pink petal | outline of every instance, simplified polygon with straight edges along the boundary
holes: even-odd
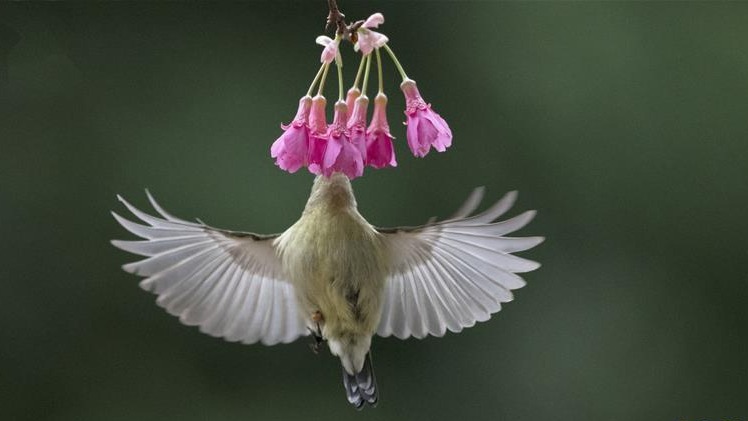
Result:
[[[425,156],[428,151],[428,147],[424,152],[422,144],[421,146],[418,127],[419,119],[415,116],[408,115],[407,119],[407,123],[406,136],[409,148],[410,148],[412,153],[417,157],[421,157]]]
[[[361,29],[363,30],[359,30],[359,35],[358,40],[355,47],[361,51],[363,55],[367,55],[371,53],[374,49],[381,47],[389,41],[386,36],[377,32],[365,29]]]
[[[424,114],[424,116],[431,124],[437,132],[433,139],[430,142],[438,152],[444,152],[447,148],[451,146],[452,138],[452,132],[445,120],[438,114],[429,108]]]
[[[397,166],[394,153],[394,148],[392,142],[392,136],[387,132],[379,130],[372,132],[370,132],[367,138],[367,147],[366,164],[379,169],[389,166]]]
[[[329,37],[324,35],[320,35],[314,40],[317,44],[322,46],[326,46],[333,42],[333,39]]]
[[[358,149],[349,142],[343,142],[340,154],[339,154],[337,159],[332,168],[333,172],[342,172],[351,179],[358,177],[363,175],[363,159]]]
[[[276,163],[280,168],[289,172],[294,173],[307,164],[307,159],[309,143],[308,134],[308,129],[303,126],[301,127],[291,126],[284,134],[275,141],[271,147],[271,157],[276,158]]]
[[[322,164],[327,145],[327,141],[325,138],[317,136],[310,136],[308,158],[308,168],[311,173],[318,175],[322,174]]]
[[[366,158],[367,151],[366,142],[366,134],[365,129],[361,128],[351,130],[350,142],[353,147],[357,149],[359,153],[365,161]]]
[[[343,148],[343,141],[342,137],[337,137],[330,136],[327,141],[327,147],[324,154],[324,158],[322,162],[322,171],[325,175],[329,176],[333,171],[336,162]]]
[[[326,36],[317,36],[316,43],[325,47],[322,52],[321,57],[321,62],[329,64],[337,57],[338,51],[339,40],[333,40]]]
[[[362,25],[362,27],[367,28],[377,28],[379,25],[384,23],[384,18],[382,14],[380,13],[374,13],[368,18],[366,20]]]

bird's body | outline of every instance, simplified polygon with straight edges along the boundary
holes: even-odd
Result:
[[[525,285],[517,273],[535,270],[540,264],[511,255],[543,242],[543,237],[505,237],[531,221],[535,211],[528,211],[508,220],[496,222],[512,205],[517,197],[513,191],[481,214],[470,216],[482,200],[483,190],[478,188],[451,218],[421,226],[385,229],[373,227],[359,214],[349,179],[338,172],[329,177],[317,176],[309,199],[300,219],[282,234],[265,235],[225,230],[179,219],[162,209],[148,192],[149,199],[160,218],[142,212],[120,198],[127,208],[147,226],[113,215],[122,226],[146,241],[112,241],[115,246],[147,258],[122,266],[126,271],[145,277],[140,286],[159,295],[156,302],[187,325],[198,325],[203,333],[249,344],[259,342],[268,345],[290,342],[312,333],[326,339],[332,353],[341,359],[347,400],[358,408],[378,403],[378,393],[369,350],[373,336],[417,337],[442,336],[448,331],[458,332],[488,318],[514,297],[510,291]]]
[[[359,214],[350,183],[344,175],[336,174],[329,178],[317,177],[309,201],[300,219],[274,241],[287,276],[294,286],[300,306],[306,314],[321,313],[323,320],[320,324],[322,336],[328,341],[332,354],[339,356],[347,373],[353,375],[361,371],[367,353],[380,319],[384,286],[387,273],[388,260],[382,235]],[[313,331],[316,327],[316,323],[309,318],[309,326]]]

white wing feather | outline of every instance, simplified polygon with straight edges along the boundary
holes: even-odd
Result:
[[[516,192],[510,192],[489,209],[475,216],[468,216],[478,207],[483,195],[483,188],[475,190],[455,214],[448,220],[410,228],[381,229],[393,256],[391,274],[386,282],[381,320],[377,332],[381,337],[393,335],[401,339],[409,337],[423,338],[427,335],[443,336],[447,330],[457,332],[478,322],[488,320],[492,314],[499,311],[502,303],[513,300],[511,290],[520,288],[526,284],[516,273],[528,272],[538,268],[538,263],[511,255],[512,253],[530,249],[543,241],[544,237],[507,237],[503,236],[523,227],[533,219],[535,212],[529,211],[502,222],[494,221],[511,208],[516,199]]]
[[[157,303],[187,325],[199,325],[202,332],[231,341],[240,341],[247,344],[259,341],[267,345],[290,342],[308,333],[297,306],[293,285],[284,279],[278,258],[272,244],[277,235],[267,236],[222,230],[177,218],[166,212],[147,191],[151,204],[161,217],[154,217],[139,210],[120,197],[121,201],[132,214],[148,225],[132,222],[112,212],[116,220],[126,229],[146,241],[129,241],[113,240],[112,244],[123,250],[146,257],[142,260],[122,266],[126,271],[146,277],[140,284],[141,287],[158,295]]]

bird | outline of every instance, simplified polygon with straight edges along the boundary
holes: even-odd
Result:
[[[230,341],[271,345],[291,342],[311,334],[315,351],[324,341],[342,363],[343,383],[348,402],[360,410],[364,405],[375,406],[380,398],[370,352],[372,336],[406,338],[440,337],[487,320],[513,298],[512,291],[526,284],[518,274],[535,270],[541,264],[512,254],[533,248],[545,240],[543,236],[513,237],[505,236],[527,225],[537,213],[531,210],[502,221],[497,221],[516,201],[517,191],[510,192],[483,212],[474,214],[484,195],[484,188],[476,188],[452,216],[439,222],[433,218],[419,227],[375,228],[359,212],[350,180],[343,173],[315,177],[309,198],[299,220],[282,233],[267,235],[221,229],[175,217],[162,208],[147,189],[146,194],[158,217],[141,211],[118,195],[119,199],[139,222],[133,222],[112,211],[117,223],[143,240],[111,240],[115,247],[146,258],[123,266],[123,270],[142,277],[140,287],[157,295],[156,302],[186,325],[199,327],[201,332]]]

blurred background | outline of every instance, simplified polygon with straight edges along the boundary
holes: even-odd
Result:
[[[184,218],[199,217],[214,226],[265,233],[282,231],[299,217],[313,180],[309,173],[286,174],[275,167],[268,152],[282,122],[289,122],[319,65],[320,48],[314,44],[327,16],[326,2],[0,4],[0,414],[8,420],[298,420],[351,418],[377,420],[509,419],[514,420],[741,420],[748,416],[748,268],[748,169],[748,3],[622,2],[340,2],[343,11],[352,21],[379,10],[387,18],[382,30],[426,99],[448,120],[456,137],[449,152],[416,159],[407,151],[397,73],[387,59],[384,69],[399,168],[371,171],[354,183],[362,214],[379,226],[422,224],[431,216],[448,216],[475,186],[485,185],[492,200],[513,189],[521,191],[515,212],[538,208],[538,218],[520,234],[548,236],[545,244],[522,255],[543,262],[542,269],[525,275],[528,285],[491,320],[457,335],[421,340],[374,339],[373,354],[382,397],[379,408],[357,413],[345,402],[338,361],[326,352],[313,356],[306,341],[272,347],[235,345],[201,334],[164,312],[119,265],[137,259],[109,245],[110,238],[131,238],[108,213],[121,209],[116,193],[147,209],[144,190],[147,186],[168,210]],[[348,44],[343,50],[348,82],[352,80],[358,61]],[[330,79],[326,96],[336,98],[336,82]]]

